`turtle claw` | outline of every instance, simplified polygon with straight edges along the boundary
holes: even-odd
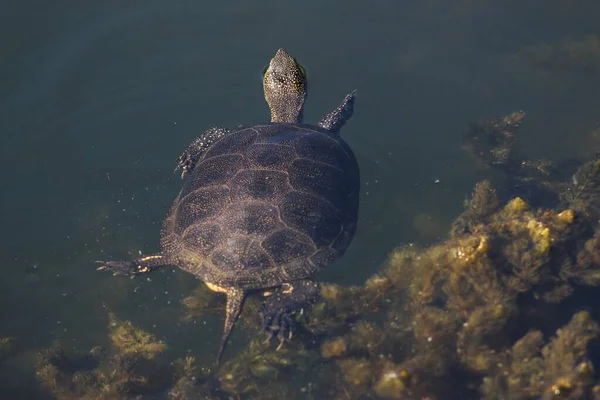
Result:
[[[181,177],[182,179],[187,175],[194,169],[196,162],[192,158],[189,152],[186,150],[177,160],[178,164],[174,171],[175,174],[179,170],[181,170]]]
[[[279,341],[279,343],[275,351],[279,351],[284,345],[286,341],[291,341],[293,334],[293,326],[290,320],[290,323],[284,323],[281,328],[278,335]]]
[[[285,338],[281,337],[280,338],[279,345],[277,346],[276,351],[278,351],[282,348],[285,341]]]
[[[286,341],[291,341],[296,327],[298,317],[303,316],[305,309],[313,304],[318,297],[319,289],[317,284],[308,280],[303,280],[285,284],[271,292],[265,293],[265,300],[259,310],[262,321],[263,330],[267,333],[268,337],[267,342],[271,340],[273,337],[277,337],[279,341],[278,350],[282,348]]]
[[[114,276],[119,275],[128,276],[132,278],[141,274],[145,274],[162,267],[169,265],[169,260],[159,253],[157,254],[147,256],[133,260],[109,261],[96,261],[96,263],[103,264],[96,270],[103,271],[108,270],[112,272]]]
[[[276,312],[276,313],[269,315],[262,313],[263,321],[263,330],[267,333],[267,338],[264,343],[270,342],[272,338],[277,337],[279,341],[276,351],[280,350],[283,346],[285,342],[291,340],[293,336],[294,324],[293,318],[288,314],[281,311]]]
[[[266,338],[262,343],[262,344],[266,344],[270,342],[273,337],[273,335],[269,332],[267,332],[265,331],[267,337]]]

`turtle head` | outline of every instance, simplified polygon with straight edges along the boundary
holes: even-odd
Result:
[[[302,123],[303,113],[303,107],[307,92],[307,80],[304,68],[291,56],[283,49],[279,49],[275,55],[271,60],[268,67],[264,70],[263,79],[264,94],[271,111],[271,122],[298,123]]]

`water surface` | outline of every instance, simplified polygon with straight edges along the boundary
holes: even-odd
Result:
[[[359,231],[346,256],[322,274],[322,279],[339,283],[359,283],[376,270],[395,246],[413,242],[425,244],[444,238],[448,225],[461,209],[463,200],[489,171],[476,169],[459,145],[470,120],[524,109],[528,114],[520,142],[531,156],[555,159],[591,157],[596,147],[593,132],[599,129],[600,34],[597,23],[600,4],[593,0],[565,1],[361,1],[251,2],[143,1],[41,2],[32,0],[6,3],[0,16],[0,140],[1,224],[0,337],[17,336],[29,352],[61,339],[82,350],[106,342],[107,308],[164,339],[176,355],[194,354],[200,364],[212,362],[221,332],[223,319],[208,317],[193,324],[181,324],[181,300],[199,283],[179,270],[167,269],[135,280],[95,272],[94,260],[148,254],[157,250],[160,224],[182,183],[172,172],[177,157],[200,132],[213,125],[231,127],[268,120],[268,109],[262,97],[261,72],[278,47],[284,47],[308,69],[309,93],[305,118],[316,122],[354,88],[359,92],[355,115],[342,131],[361,164],[363,183]],[[25,362],[1,369],[0,387],[17,391],[31,377]],[[248,332],[237,330],[229,352],[240,351],[248,340]]]

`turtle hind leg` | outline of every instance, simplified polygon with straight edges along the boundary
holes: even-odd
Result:
[[[133,260],[111,261],[96,261],[96,263],[103,264],[96,270],[108,270],[114,273],[112,275],[123,275],[131,277],[150,272],[160,268],[171,264],[165,256],[159,253]]]
[[[340,105],[333,111],[324,116],[318,123],[319,126],[333,133],[338,133],[344,124],[352,117],[354,110],[354,102],[356,97],[357,91],[355,90],[346,96]]]
[[[225,128],[211,127],[204,132],[197,138],[193,141],[177,160],[178,162],[175,172],[181,168],[182,173],[181,175],[182,179],[186,175],[191,173],[195,167],[196,164],[202,157],[211,145],[224,136],[231,132]]]
[[[296,316],[308,310],[318,299],[320,290],[318,284],[311,280],[305,279],[284,284],[275,290],[273,294],[266,298],[259,310],[261,317],[264,331],[268,334],[268,340],[274,337],[278,337],[280,343],[276,349],[280,349],[285,341],[291,339],[296,325]]]

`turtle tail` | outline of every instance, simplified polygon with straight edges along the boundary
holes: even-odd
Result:
[[[236,288],[232,288],[227,291],[226,315],[223,334],[217,356],[217,365],[220,361],[222,356],[230,335],[237,320],[240,314],[242,307],[245,295],[244,291]]]

